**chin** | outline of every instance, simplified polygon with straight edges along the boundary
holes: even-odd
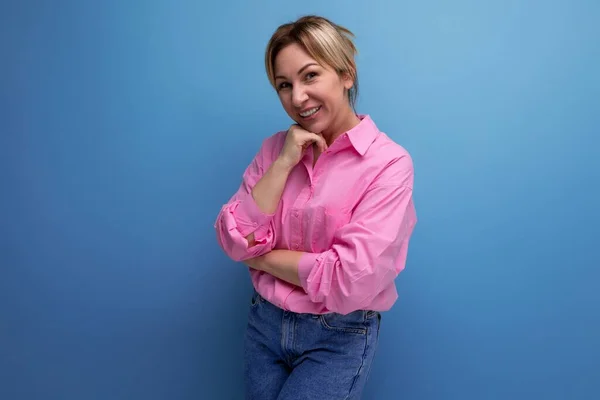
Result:
[[[318,134],[322,133],[323,131],[327,129],[328,125],[329,122],[323,119],[318,119],[320,120],[308,121],[301,121],[299,124],[305,129],[310,132]]]

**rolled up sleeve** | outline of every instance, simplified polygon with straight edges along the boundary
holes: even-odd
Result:
[[[251,193],[254,186],[263,176],[263,156],[265,144],[244,172],[241,185],[237,191],[227,203],[223,205],[217,217],[214,225],[219,245],[228,256],[235,261],[241,261],[262,255],[271,250],[274,242],[273,214],[267,214],[260,210]],[[252,247],[246,238],[254,232],[254,242]]]
[[[303,253],[298,266],[298,274],[302,287],[312,301],[323,303],[326,308],[333,312],[344,314],[366,307],[380,293],[391,284],[406,264],[408,242],[416,223],[416,215],[413,203],[412,186],[407,185],[407,179],[376,183],[372,186],[355,209],[350,222],[337,230],[331,248],[321,253]]]

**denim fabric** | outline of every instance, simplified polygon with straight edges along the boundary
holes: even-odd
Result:
[[[306,399],[325,400],[360,399],[364,387],[368,377],[378,341],[381,315],[376,311],[356,311],[347,315],[333,314],[316,315],[312,314],[300,314],[282,310],[267,301],[255,291],[252,296],[245,339],[245,348],[246,400],[301,400]]]

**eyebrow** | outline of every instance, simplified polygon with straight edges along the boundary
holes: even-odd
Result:
[[[318,64],[313,62],[309,62],[301,68],[299,70],[297,74],[301,74],[305,69],[311,66],[318,66]],[[285,77],[280,75],[275,77],[275,80],[280,79],[288,79]]]

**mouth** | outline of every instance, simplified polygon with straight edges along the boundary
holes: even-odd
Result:
[[[310,119],[314,117],[320,111],[321,107],[322,106],[318,106],[304,111],[299,113],[300,117],[301,117],[304,119]]]

